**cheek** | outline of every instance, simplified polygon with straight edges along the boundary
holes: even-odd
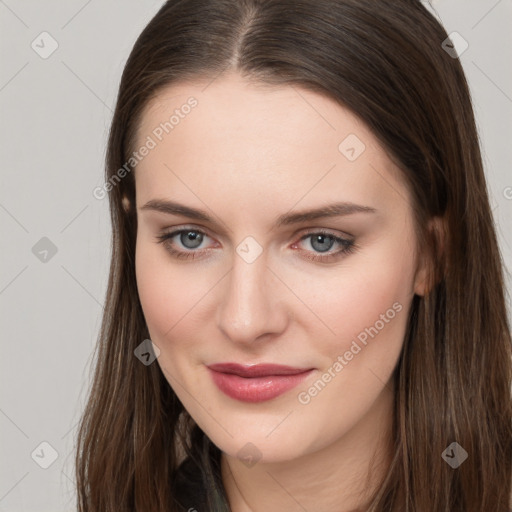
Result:
[[[212,266],[211,271],[198,267],[194,272],[194,264],[180,263],[173,261],[162,246],[151,242],[146,234],[142,233],[137,239],[135,266],[138,292],[147,326],[152,340],[162,351],[161,361],[166,360],[166,355],[176,355],[179,348],[185,348],[190,357],[194,356],[191,347],[205,336],[200,332],[204,327],[206,319],[201,316],[209,296],[222,275],[220,269]]]
[[[347,353],[348,358],[358,359],[360,364],[365,364],[372,360],[392,363],[397,356],[403,342],[410,304],[413,296],[414,280],[414,252],[405,244],[396,246],[389,241],[379,247],[375,246],[373,250],[359,255],[355,254],[336,270],[330,272],[328,279],[322,278],[296,281],[303,284],[294,289],[297,294],[315,315],[307,313],[302,320],[314,339],[323,341],[316,344],[316,349],[325,357],[324,361],[328,363],[348,351],[359,354],[355,357]],[[357,345],[362,348],[359,352]],[[312,285],[316,283],[316,290]]]
[[[340,432],[348,432],[371,408],[373,404],[392,399],[390,393],[392,386],[388,385],[402,349],[412,297],[413,281],[413,253],[401,245],[401,254],[389,244],[371,252],[371,256],[361,255],[332,275],[332,279],[325,281],[321,293],[310,295],[311,302],[307,305],[321,316],[322,322],[310,323],[310,339],[321,363],[316,379],[298,389],[296,395],[304,431],[323,429],[323,438],[315,440],[310,449],[321,447],[339,437]],[[326,324],[334,334],[327,331]]]
[[[167,256],[161,246],[150,242],[145,234],[141,232],[137,239],[135,266],[138,292],[145,318],[151,335],[154,342],[161,341],[174,327],[185,312],[189,299],[195,292],[193,287],[187,287],[186,279],[184,274],[174,270],[175,266],[171,265]]]
[[[200,302],[201,296],[205,293],[197,283],[191,283],[187,272],[180,271],[180,266],[171,263],[164,249],[159,245],[148,243],[142,236],[137,239],[136,260],[135,264],[138,293],[151,340],[161,350],[157,361],[170,385],[182,400],[186,400],[186,396],[180,396],[180,391],[187,380],[187,375],[194,375],[190,370],[194,362],[195,353],[191,346],[200,338],[197,324],[188,322],[191,311]]]

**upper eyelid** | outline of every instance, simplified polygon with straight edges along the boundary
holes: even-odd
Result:
[[[294,230],[294,235],[295,237],[298,233],[302,233],[302,236],[306,236],[310,234],[314,234],[324,232],[334,237],[341,238],[347,238],[351,240],[355,238],[354,235],[347,232],[341,232],[335,229],[330,228],[318,227],[312,228],[302,228]],[[185,225],[183,226],[174,227],[162,230],[163,234],[171,235],[171,234],[175,235],[181,232],[186,231],[194,231],[202,233],[208,236],[213,239],[217,237],[212,235],[208,229],[201,227],[196,227],[192,225]]]

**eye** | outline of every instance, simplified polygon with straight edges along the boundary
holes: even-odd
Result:
[[[312,261],[327,262],[335,261],[348,254],[354,252],[356,248],[354,240],[343,238],[325,230],[318,230],[302,236],[299,243],[305,240],[310,240],[309,244],[315,252],[305,251],[304,257]],[[336,244],[339,248],[338,250],[328,253]],[[296,248],[298,244],[297,242],[291,247]]]
[[[310,239],[310,245],[313,250],[301,250],[303,257],[311,261],[326,262],[330,262],[335,261],[348,254],[353,252],[356,248],[354,240],[343,238],[325,230],[320,229],[309,233],[302,236],[300,240],[291,246],[294,249],[305,240]],[[158,243],[164,244],[168,252],[174,257],[178,259],[194,259],[200,257],[210,249],[201,247],[206,238],[210,238],[204,231],[197,229],[189,228],[176,230],[169,233],[163,233],[157,236]],[[330,252],[334,245],[341,247],[334,252]]]
[[[179,259],[193,259],[206,250],[195,250],[201,245],[205,238],[210,238],[205,232],[195,229],[181,229],[168,233],[164,233],[157,236],[158,242],[164,244],[170,254]],[[177,243],[172,241],[176,237],[178,242],[186,250],[176,249],[175,244]]]

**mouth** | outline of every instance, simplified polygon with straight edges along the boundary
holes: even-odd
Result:
[[[288,366],[270,364],[242,365],[235,363],[220,363],[207,366],[214,382],[218,389],[228,396],[239,401],[254,403],[270,400],[279,396],[297,386],[313,372],[315,368],[296,368]]]

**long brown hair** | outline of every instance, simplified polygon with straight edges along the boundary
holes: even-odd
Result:
[[[178,400],[156,363],[145,367],[134,355],[134,349],[149,336],[138,296],[134,265],[137,218],[134,209],[124,210],[127,198],[135,206],[134,168],[120,179],[118,171],[130,159],[144,106],[164,87],[189,79],[218,76],[231,69],[254,81],[278,85],[296,85],[328,96],[359,115],[402,169],[403,177],[412,192],[418,241],[433,258],[431,289],[424,297],[414,296],[403,349],[396,371],[396,395],[394,415],[394,456],[388,472],[370,506],[369,511],[506,512],[512,492],[512,354],[501,259],[491,213],[470,94],[461,63],[441,47],[448,34],[432,14],[417,0],[168,0],[138,38],[124,68],[108,143],[106,167],[112,226],[112,256],[104,316],[98,343],[94,380],[80,426],[76,454],[78,505],[80,512],[176,511],[173,482],[184,453],[200,461],[208,485],[209,511],[230,510],[218,474],[218,453]],[[442,453],[454,441],[468,453],[468,459],[455,470],[443,460]],[[443,219],[443,234],[427,228],[432,217]]]

